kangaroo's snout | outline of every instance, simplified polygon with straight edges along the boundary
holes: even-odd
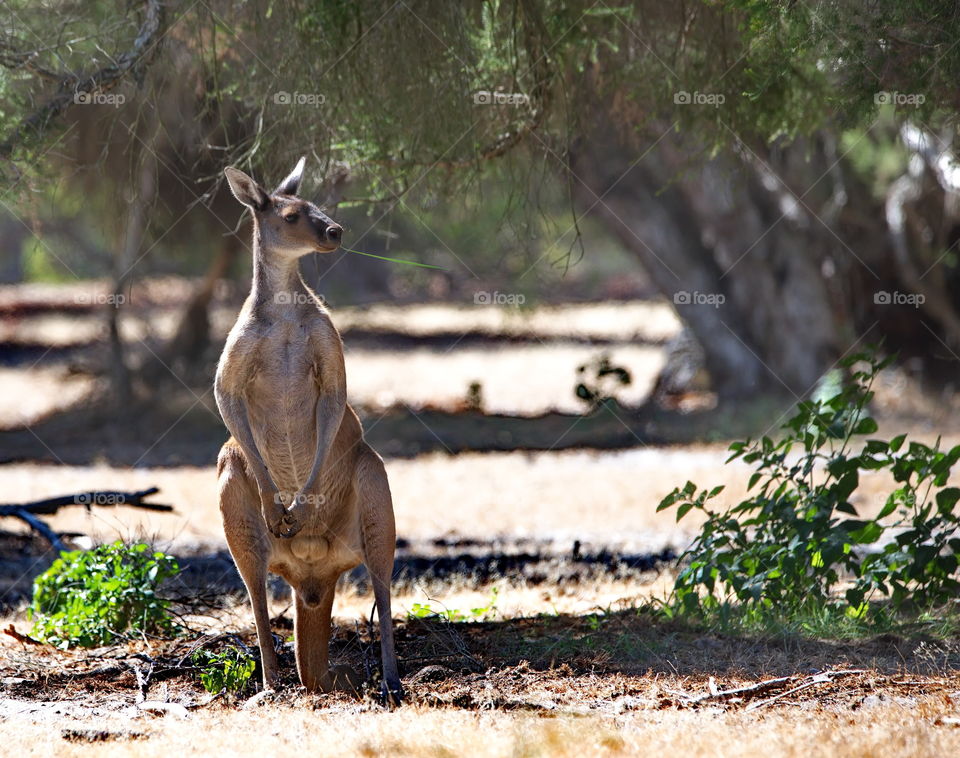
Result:
[[[338,244],[341,242],[343,228],[336,224],[331,223],[327,228],[325,232],[326,239],[331,243]]]

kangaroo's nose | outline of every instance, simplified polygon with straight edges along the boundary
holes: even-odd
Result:
[[[335,224],[331,224],[326,229],[325,234],[328,241],[334,243],[338,243],[341,241],[342,233],[342,227]]]

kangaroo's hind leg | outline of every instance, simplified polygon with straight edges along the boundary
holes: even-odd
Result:
[[[371,577],[380,627],[383,674],[382,694],[386,703],[391,706],[400,704],[403,696],[395,650],[391,609],[390,585],[393,571],[396,539],[394,514],[388,480],[382,460],[371,449],[360,454],[355,471],[355,489],[357,498],[363,544],[364,562]]]
[[[265,523],[261,514],[259,492],[255,481],[246,466],[242,453],[232,440],[223,447],[218,461],[219,483],[219,503],[227,542],[232,556],[250,597],[256,626],[265,688],[272,689],[277,679],[278,665],[269,620],[266,585],[270,547]]]

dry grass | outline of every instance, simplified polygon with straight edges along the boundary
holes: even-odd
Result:
[[[67,720],[56,726],[19,719],[0,726],[7,754],[21,756],[75,756],[264,755],[315,748],[328,755],[459,756],[595,756],[676,755],[727,757],[780,755],[807,758],[812,754],[841,758],[946,756],[960,751],[960,727],[946,719],[955,718],[958,712],[938,697],[909,708],[888,703],[856,715],[817,709],[779,712],[773,717],[763,714],[652,711],[615,716],[581,715],[538,715],[496,712],[486,713],[410,708],[392,713],[314,709],[306,702],[300,707],[267,707],[254,713],[226,710],[197,714],[182,722],[149,716]],[[139,732],[143,737],[86,744],[62,739],[60,729],[102,730],[106,733]]]
[[[777,755],[904,756],[948,755],[960,748],[960,677],[955,670],[956,644],[943,644],[937,662],[925,656],[923,644],[894,638],[843,644],[725,638],[669,626],[653,627],[647,619],[628,613],[605,616],[596,625],[576,616],[458,625],[416,621],[400,625],[398,637],[409,698],[407,706],[392,713],[347,694],[308,696],[293,685],[289,648],[282,655],[286,683],[273,702],[246,708],[243,700],[209,702],[191,678],[175,678],[151,685],[146,699],[172,702],[190,708],[188,717],[150,715],[137,708],[138,685],[128,665],[143,667],[138,653],[175,659],[188,643],[135,644],[88,653],[39,651],[7,642],[0,701],[0,729],[8,755],[246,755],[317,746],[336,755],[481,756],[507,755],[526,756],[638,755],[669,751],[689,755],[755,756],[775,750]],[[722,690],[798,672],[793,682],[807,682],[809,671],[855,668],[865,670],[790,694],[787,687],[763,694],[690,702],[718,687]],[[349,660],[355,667],[358,653],[350,631],[338,630],[335,639],[335,660]],[[85,675],[104,666],[113,664],[111,673]]]

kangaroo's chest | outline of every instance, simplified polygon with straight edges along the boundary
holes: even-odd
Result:
[[[295,488],[304,482],[309,474],[316,448],[316,408],[319,395],[319,368],[306,334],[297,324],[282,324],[270,331],[259,347],[255,369],[251,374],[245,391],[253,436],[275,481]]]

